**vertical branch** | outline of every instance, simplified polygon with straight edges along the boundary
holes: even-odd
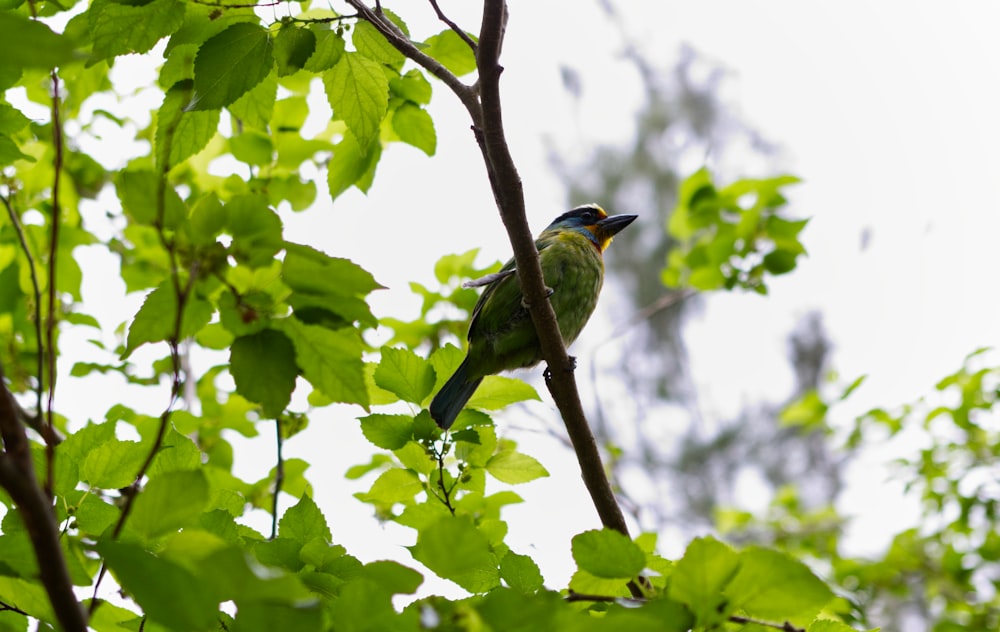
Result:
[[[0,434],[2,434],[4,450],[0,454],[0,484],[7,492],[15,504],[35,552],[41,581],[51,602],[56,617],[64,630],[75,632],[84,632],[87,628],[85,613],[75,595],[69,573],[59,540],[60,533],[51,501],[39,485],[35,473],[30,444],[23,427],[18,421],[18,405],[4,383],[3,370],[0,366]]]
[[[276,465],[274,487],[274,493],[272,503],[272,525],[270,539],[274,540],[277,536],[278,520],[279,497],[284,481],[284,475],[283,440],[281,419],[280,416],[275,418],[276,450]]]
[[[61,216],[60,190],[63,161],[63,136],[61,128],[59,78],[54,68],[51,72],[52,90],[52,102],[51,113],[54,155],[53,168],[54,172],[52,189],[51,212],[51,227],[49,247],[48,288],[45,353],[47,360],[48,383],[45,420],[46,440],[46,468],[45,491],[51,498],[54,473],[54,442],[48,439],[54,435],[54,404],[56,381],[57,358],[58,354],[55,343],[55,333],[57,325],[57,270]]]

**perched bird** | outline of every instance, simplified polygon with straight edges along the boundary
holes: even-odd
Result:
[[[507,370],[534,366],[542,360],[540,344],[522,294],[513,258],[497,273],[484,278],[485,289],[474,307],[468,334],[469,347],[465,359],[432,400],[429,412],[441,428],[448,430],[485,376]],[[601,207],[591,204],[578,207],[559,216],[543,231],[535,242],[545,283],[564,343],[568,346],[576,339],[594,310],[603,281],[604,268],[602,254],[616,234],[636,219],[636,215],[608,215]]]

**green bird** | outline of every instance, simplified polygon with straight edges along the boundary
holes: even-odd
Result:
[[[449,429],[485,376],[508,370],[534,366],[542,360],[540,344],[523,297],[519,278],[515,273],[515,261],[511,258],[499,272],[473,284],[487,286],[474,307],[468,333],[469,346],[465,359],[432,400],[429,412],[441,428]],[[578,336],[594,310],[603,282],[604,271],[603,254],[615,235],[635,220],[637,215],[608,215],[601,207],[591,204],[578,207],[559,216],[543,231],[535,242],[544,279],[565,345],[569,346]]]

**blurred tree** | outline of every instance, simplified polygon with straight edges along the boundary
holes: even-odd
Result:
[[[664,287],[660,273],[675,242],[665,228],[677,203],[680,185],[687,173],[709,161],[717,174],[736,176],[735,170],[752,163],[765,172],[775,171],[776,148],[739,119],[718,95],[726,72],[685,46],[671,70],[660,69],[629,35],[619,13],[605,1],[600,4],[617,27],[624,45],[623,58],[635,68],[644,96],[630,140],[620,145],[597,146],[581,163],[571,163],[552,143],[549,161],[565,183],[570,203],[600,200],[612,208],[639,214],[639,229],[618,235],[614,257],[608,257],[608,272],[617,278],[606,291],[618,293],[604,304],[618,306],[612,318],[628,322],[629,332],[615,343],[622,349],[616,366],[599,380],[621,380],[635,404],[635,415],[616,415],[616,420],[633,419],[628,429],[606,424],[602,405],[590,415],[597,435],[608,448],[619,484],[646,526],[682,525],[696,531],[715,524],[717,509],[738,505],[737,488],[749,473],[774,491],[796,481],[802,487],[802,500],[810,506],[828,506],[841,488],[841,460],[831,454],[823,435],[801,424],[782,425],[778,417],[786,402],[749,404],[735,419],[704,420],[688,371],[688,352],[681,333],[685,315],[697,309],[702,297]],[[790,358],[796,382],[787,402],[819,388],[828,369],[830,346],[819,314],[807,314],[789,336]],[[576,70],[563,69],[564,88],[573,99],[584,100],[586,88]],[[663,416],[677,417],[690,419],[681,437],[664,437]]]

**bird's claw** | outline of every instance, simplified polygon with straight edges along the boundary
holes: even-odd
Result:
[[[552,372],[549,366],[546,366],[543,372],[543,377],[547,385],[552,380],[553,376]],[[568,356],[569,361],[570,365],[566,371],[570,373],[574,372],[577,367],[577,360],[575,356]]]
[[[546,286],[545,289],[545,295],[546,299],[552,296],[555,292],[553,288]],[[530,303],[526,299],[526,298],[522,296],[521,303],[522,307],[526,309],[530,309]]]

